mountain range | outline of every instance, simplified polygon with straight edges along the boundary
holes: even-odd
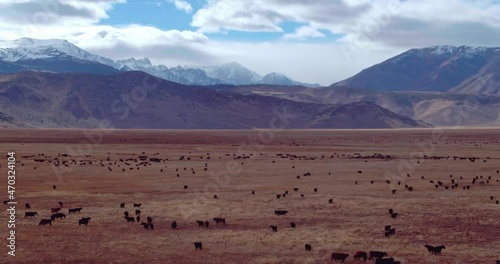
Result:
[[[282,74],[272,73],[262,76],[234,62],[216,66],[204,67],[183,67],[179,66],[169,68],[164,65],[153,65],[148,58],[138,59],[132,58],[114,61],[88,52],[65,40],[54,39],[43,40],[23,38],[18,40],[8,41],[0,41],[0,73],[10,73],[28,70],[55,72],[67,72],[100,74],[104,75],[113,74],[123,71],[142,71],[163,79],[187,85],[204,85],[227,84],[240,85],[259,84],[282,85],[301,85],[309,87],[319,87],[319,84],[310,84],[298,82]]]

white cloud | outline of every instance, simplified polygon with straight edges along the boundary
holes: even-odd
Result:
[[[177,9],[185,11],[186,13],[190,13],[194,10],[193,9],[191,5],[191,4],[184,0],[168,0],[168,2],[174,4]]]
[[[301,26],[294,31],[296,32],[284,34],[283,38],[285,39],[289,39],[304,40],[308,38],[314,38],[325,37],[325,35],[316,29],[310,26]]]

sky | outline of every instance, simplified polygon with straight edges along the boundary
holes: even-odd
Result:
[[[328,85],[349,77],[366,68],[412,48],[440,45],[500,46],[500,1],[495,0],[262,0],[52,0],[0,0],[0,39],[15,39],[26,37],[41,39],[65,39],[92,53],[115,59],[148,57],[155,64],[163,64],[167,66],[187,65],[206,66],[235,61],[262,75],[272,72],[283,73],[298,81]]]

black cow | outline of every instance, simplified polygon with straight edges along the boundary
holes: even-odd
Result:
[[[56,190],[56,185],[51,186],[53,187],[53,190]]]
[[[368,254],[367,253],[362,251],[359,251],[352,257],[356,260],[364,259],[362,260],[366,261],[368,257]]]
[[[140,218],[141,219],[139,215],[137,216],[136,217],[137,222],[140,222]]]
[[[213,219],[216,223],[217,224],[221,223],[225,225],[226,223],[225,222],[225,218],[213,218]]]
[[[153,219],[152,218],[148,216],[146,219],[148,223],[152,223]]]
[[[442,250],[447,248],[443,245],[435,247],[429,245],[425,245],[425,246],[428,250],[430,252],[436,255],[440,255]]]
[[[292,190],[297,191],[299,190],[299,188],[295,188]]]
[[[296,224],[292,222],[291,224],[290,224],[292,228],[295,228],[296,226]]]
[[[342,253],[332,253],[331,257],[331,261],[335,260],[337,263],[337,261],[344,262],[349,256],[348,254]]]
[[[275,210],[275,214],[278,215],[286,215],[288,212],[289,211],[283,210]]]
[[[50,219],[42,219],[39,223],[39,225],[45,225],[49,224],[47,225],[53,225],[51,224],[52,220]]]
[[[389,209],[389,214],[392,214],[394,212],[393,209]]]
[[[202,242],[194,242],[195,250],[199,250],[197,249],[202,250],[203,249],[202,246]]]
[[[395,234],[395,228],[392,228],[386,231],[385,232],[385,237],[388,237]]]
[[[66,215],[62,213],[55,213],[57,214],[52,214],[51,217],[52,220],[59,219],[67,218],[66,217]]]
[[[209,226],[209,221],[205,221],[204,224],[207,229]]]
[[[120,206],[122,208],[124,208],[125,204],[126,203],[121,203]]]
[[[391,225],[386,225],[385,227],[385,231],[389,231],[391,229]]]
[[[134,202],[133,207],[138,207],[139,209],[142,204],[137,204],[135,203]]]
[[[31,207],[28,202],[27,204],[26,202],[25,207],[27,209],[31,209]]]
[[[34,216],[38,213],[36,212],[25,212],[25,214],[24,218],[29,218],[36,217]]]
[[[63,203],[59,201],[60,202],[58,202],[61,208],[63,207]]]
[[[129,212],[127,211],[125,211],[124,214],[125,217],[128,217],[129,216]]]
[[[81,207],[79,208],[68,209],[69,214],[72,213],[77,213],[75,212],[81,213],[82,208]]]
[[[81,225],[85,225],[87,226],[91,218],[92,217],[87,217],[79,219],[79,226]]]
[[[141,211],[139,210],[135,210],[136,217],[137,216],[141,214]]]
[[[305,244],[305,251],[312,251],[312,246],[309,244]]]
[[[398,213],[391,213],[391,218],[396,219],[398,215]]]
[[[152,223],[147,223],[143,222],[139,225],[141,225],[145,228],[143,229],[154,229],[154,225],[153,227]]]
[[[278,230],[277,226],[271,225],[270,228],[271,228],[273,232],[277,232]]]
[[[200,221],[198,220],[196,221],[199,227],[203,227],[204,225],[204,221]]]
[[[135,222],[135,218],[133,217],[131,217],[125,216],[126,221],[129,222]]]
[[[177,228],[177,224],[176,221],[174,221],[171,223],[171,227],[172,229],[176,229]]]
[[[278,199],[282,198],[281,197],[281,194],[277,194],[276,197]]]
[[[374,251],[370,251],[369,254],[369,259],[371,260],[383,258],[383,257],[388,255],[387,252]]]

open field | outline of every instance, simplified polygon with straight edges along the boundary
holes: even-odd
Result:
[[[360,263],[351,258],[356,251],[384,250],[403,263],[493,263],[500,258],[500,206],[494,202],[500,199],[500,129],[421,129],[417,130],[348,130],[268,131],[264,130],[226,131],[193,131],[135,130],[131,131],[31,130],[0,130],[0,156],[5,157],[8,151],[16,151],[17,237],[16,257],[7,256],[7,247],[2,248],[0,263],[330,263],[331,252],[347,253],[351,256],[344,263]],[[133,203],[141,203],[141,222],[148,216],[153,217],[154,230],[146,230],[137,223],[127,223],[122,214],[126,210],[135,216]],[[59,207],[58,201],[64,202],[62,211],[68,218],[54,221],[52,226],[38,226],[39,219],[51,217],[50,208]],[[6,199],[7,161],[3,157],[0,162],[2,198]],[[425,244],[446,246],[440,257],[428,254]],[[3,240],[7,237],[7,213],[0,214],[0,234]],[[384,225],[391,225],[396,228],[395,236],[384,237]],[[25,211],[38,211],[36,219],[23,219]],[[92,217],[88,226],[78,226],[80,217]],[[210,220],[210,228],[198,227],[196,220]],[[83,207],[82,213],[68,215],[68,208]],[[226,225],[215,225],[214,217],[226,218]],[[397,219],[390,219],[389,207],[400,214]],[[286,216],[274,215],[276,209],[289,210]],[[194,250],[194,241],[203,242],[203,250]],[[311,253],[303,250],[306,243],[313,245]],[[170,225],[175,219],[179,228],[172,230]],[[278,232],[271,232],[270,225],[278,226]],[[451,190],[451,179],[459,185]],[[24,203],[29,203],[33,209],[24,209]],[[481,176],[474,185],[471,180],[477,176]],[[277,200],[276,194],[289,194]],[[443,181],[443,186],[436,188],[437,181]],[[414,191],[405,190],[405,185],[413,187]],[[472,160],[452,157],[476,157]],[[291,222],[296,223],[296,228],[289,227]],[[159,163],[149,160],[158,157]],[[139,156],[148,156],[144,162]],[[124,210],[118,205],[126,203]],[[462,189],[469,184],[470,190]]]

